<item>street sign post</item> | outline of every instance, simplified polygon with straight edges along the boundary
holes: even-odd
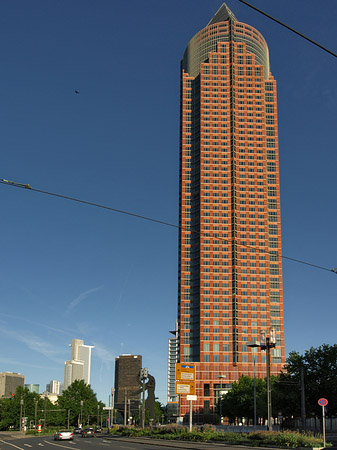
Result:
[[[326,445],[325,432],[325,407],[328,403],[328,400],[324,398],[320,398],[318,401],[318,403],[321,407],[322,405],[322,415],[323,429],[323,433],[324,449]]]
[[[177,363],[176,366],[176,394],[186,394],[189,401],[189,428],[192,432],[192,401],[197,399],[195,387],[195,382],[196,378],[195,373],[195,365],[191,364]]]

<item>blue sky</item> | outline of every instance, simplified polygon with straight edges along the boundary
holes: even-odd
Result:
[[[222,2],[211,0],[128,0],[71,0],[11,0],[0,3],[0,114],[1,178],[27,183],[35,188],[75,197],[174,223],[178,223],[179,73],[180,59],[188,42],[213,16]],[[69,344],[73,338],[84,339],[86,344],[93,345],[91,385],[99,398],[106,402],[113,383],[115,357],[123,353],[142,354],[143,364],[157,379],[156,395],[166,403],[167,381],[167,341],[175,323],[177,304],[177,230],[153,223],[21,189],[0,185],[1,210],[0,333],[0,370],[24,373],[27,383],[39,383],[42,391],[51,379],[63,380],[64,361],[70,357]],[[253,26],[263,34],[269,46],[271,70],[278,83],[283,255],[330,268],[337,267],[336,219],[337,165],[336,137],[337,59],[235,0],[227,2],[239,20]],[[284,291],[286,352],[336,343],[337,275],[284,259]],[[255,5],[336,52],[337,1],[327,0],[319,8],[313,0],[255,1]]]

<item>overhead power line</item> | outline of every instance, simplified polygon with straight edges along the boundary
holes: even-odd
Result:
[[[238,0],[241,2],[265,16],[269,18],[279,24],[296,34],[300,36],[308,41],[313,44],[317,46],[328,53],[337,58],[337,54],[336,54],[320,44],[301,33],[268,14],[252,5],[244,0]]]
[[[118,213],[134,217],[178,229],[189,231],[192,233],[204,236],[212,234],[211,232],[205,233],[193,229],[189,227],[184,227],[164,221],[131,212],[110,207],[105,205],[76,198],[39,189],[33,188],[28,184],[20,183],[4,179],[0,179],[0,183],[3,184],[40,193],[47,195],[65,199],[79,203],[104,209]],[[337,274],[337,268],[330,269],[322,266],[310,263],[305,261],[282,255],[282,258],[295,262],[323,270],[335,273]],[[256,247],[237,243],[238,246],[255,249],[262,253],[270,253],[268,252]],[[232,239],[216,238],[224,242],[227,243]]]

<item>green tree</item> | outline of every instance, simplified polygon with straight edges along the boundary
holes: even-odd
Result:
[[[44,400],[36,393],[32,393],[26,388],[18,387],[13,397],[0,399],[0,430],[6,430],[10,427],[19,428],[21,403],[22,400],[22,417],[27,417],[27,425],[29,426],[30,422],[35,422],[35,409],[37,413],[37,419],[43,417],[43,413],[41,412],[44,408]],[[48,399],[47,406],[47,410],[52,408],[52,404]]]
[[[324,344],[316,349],[312,347],[302,355],[294,351],[290,353],[286,361],[286,369],[291,381],[295,381],[300,385],[301,369],[303,366],[306,403],[306,415],[313,417],[322,413],[321,408],[317,403],[319,399],[323,397],[328,399],[328,416],[337,416],[337,344],[331,345]]]
[[[77,426],[80,424],[81,406],[81,401],[83,402],[82,411],[82,420],[83,424],[87,424],[89,419],[89,424],[99,424],[99,419],[98,412],[101,414],[105,405],[101,402],[97,401],[96,395],[89,384],[88,386],[83,380],[75,380],[59,397],[57,403],[58,407],[62,410],[61,414],[63,419],[63,423],[66,424],[68,420],[68,409],[69,411],[69,422],[70,426]]]
[[[230,421],[234,421],[234,419],[244,417],[253,420],[254,416],[254,379],[247,376],[242,375],[237,382],[233,383],[232,388],[228,393],[224,395],[221,401],[221,411],[222,415],[228,417]],[[256,377],[256,393],[257,417],[267,417],[267,405],[266,384],[265,380]],[[219,414],[220,410],[218,405],[217,411]]]

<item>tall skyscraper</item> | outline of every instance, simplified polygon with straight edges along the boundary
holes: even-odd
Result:
[[[115,358],[115,378],[114,401],[114,408],[120,411],[124,415],[125,406],[130,403],[130,409],[132,417],[138,411],[139,403],[141,397],[141,393],[139,377],[142,366],[142,355],[137,355],[125,354]]]
[[[256,376],[266,377],[265,352],[258,351],[253,354],[248,344],[260,340],[260,331],[269,334],[271,326],[276,329],[276,348],[272,350],[271,374],[279,373],[284,363],[284,343],[281,244],[276,83],[270,72],[268,47],[262,35],[254,28],[239,21],[224,3],[205,28],[193,36],[186,49],[181,64],[180,203],[178,328],[179,332],[179,362],[194,362],[196,367],[196,393],[198,400],[193,403],[193,409],[207,413],[211,411],[221,393],[230,389],[232,383],[242,374],[253,376],[254,356],[256,360]],[[181,415],[188,411],[186,396],[181,396]]]
[[[64,390],[68,388],[75,380],[84,380],[86,384],[90,384],[91,357],[91,349],[95,347],[93,346],[84,345],[84,340],[74,339],[73,338],[71,346],[72,347],[71,354],[71,360],[65,361],[64,378]]]

